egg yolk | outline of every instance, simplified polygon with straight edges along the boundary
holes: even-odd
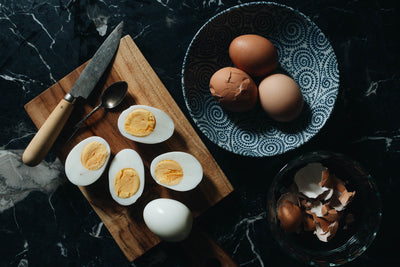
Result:
[[[140,185],[140,179],[139,175],[135,169],[131,168],[126,168],[119,170],[115,176],[114,185],[114,189],[118,197],[123,198],[128,198],[132,196],[137,193],[138,190]]]
[[[149,111],[145,109],[135,109],[129,113],[125,120],[124,127],[125,131],[130,134],[134,136],[141,137],[147,136],[153,132],[156,124],[156,121],[154,115]]]
[[[99,142],[91,142],[84,147],[81,154],[81,160],[83,167],[84,167],[89,170],[97,170],[101,168],[104,164],[107,158],[108,154],[108,153],[107,149],[105,145]]]
[[[155,176],[158,181],[163,184],[168,185],[176,185],[180,183],[183,177],[183,170],[179,163],[173,160],[163,160],[158,163],[157,164],[155,168]]]

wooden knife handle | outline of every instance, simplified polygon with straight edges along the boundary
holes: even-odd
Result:
[[[52,112],[31,141],[25,150],[23,154],[22,159],[25,164],[29,166],[35,166],[40,163],[47,154],[52,146],[59,135],[70,115],[74,107],[74,105],[64,99],[62,99]]]

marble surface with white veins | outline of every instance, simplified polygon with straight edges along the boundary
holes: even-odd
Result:
[[[0,243],[0,266],[189,266],[187,259],[182,252],[179,244],[162,243],[132,263],[128,262],[106,228],[77,188],[66,180],[62,165],[52,151],[40,165],[31,169],[20,162],[21,154],[37,130],[23,108],[25,104],[91,57],[113,27],[123,20],[125,24],[124,33],[131,36],[185,114],[189,118],[184,102],[181,87],[181,67],[186,50],[195,33],[209,18],[227,8],[248,1],[218,0],[142,0],[138,1],[92,0],[0,0]],[[206,229],[233,259],[241,266],[297,266],[301,265],[281,250],[269,231],[266,215],[266,194],[272,178],[287,161],[305,152],[324,149],[346,154],[364,165],[375,179],[383,199],[383,219],[376,239],[366,252],[347,266],[400,266],[397,247],[400,236],[397,212],[400,183],[398,167],[400,162],[400,6],[397,0],[335,0],[279,0],[279,2],[301,11],[318,25],[330,41],[338,59],[340,75],[340,93],[333,113],[324,128],[309,142],[295,150],[279,156],[267,158],[249,158],[232,154],[216,146],[199,132],[200,136],[235,188],[235,192],[226,203],[220,203],[201,217]]]

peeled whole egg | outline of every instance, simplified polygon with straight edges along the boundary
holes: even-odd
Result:
[[[159,109],[152,107],[144,105],[133,105],[121,113],[118,120],[118,128],[122,135],[127,138],[134,141],[147,144],[153,144],[160,143],[166,140],[171,137],[174,131],[174,123],[172,119],[163,111]],[[154,129],[152,129],[151,133],[145,136],[136,136],[131,134],[126,131],[125,127],[125,123],[127,118],[131,112],[139,110],[139,109],[149,111],[153,116],[151,117],[155,119]]]
[[[245,34],[237,37],[232,41],[229,47],[229,55],[232,61],[236,67],[244,71],[252,76],[260,77],[265,76],[274,70],[278,66],[279,62],[277,51],[275,47],[272,42],[265,38],[259,35],[253,34]]]
[[[258,98],[257,86],[249,75],[240,69],[231,67],[225,67],[215,72],[212,76],[209,83],[210,92],[216,101],[223,107],[233,112],[242,112],[250,110],[256,105]]]
[[[145,181],[145,175],[143,162],[141,158],[137,152],[131,149],[124,149],[116,154],[110,165],[109,172],[109,188],[112,198],[118,203],[125,206],[130,205],[136,202],[138,198],[142,195],[144,189]],[[123,179],[124,177],[120,178],[121,170],[128,170],[126,169],[135,171],[140,182],[137,185],[137,181],[132,181],[132,178],[128,177],[124,180],[120,181],[117,188],[115,182],[117,178]],[[137,187],[135,192],[130,192],[133,182],[136,182]],[[128,197],[122,197],[117,194],[122,192],[127,194],[134,193]]]
[[[285,122],[291,121],[298,117],[303,109],[304,103],[302,94],[298,84],[290,77],[283,74],[278,73],[270,75],[263,79],[259,85],[259,97],[262,108],[268,113],[270,117],[278,121]]]
[[[150,201],[145,207],[143,211],[143,217],[146,225],[153,233],[165,241],[174,242],[178,242],[184,240],[189,235],[192,228],[193,220],[193,215],[187,206],[176,200],[164,198],[160,198]]]
[[[156,182],[161,185],[170,189],[178,191],[188,191],[194,189],[201,181],[203,177],[203,170],[201,165],[199,161],[192,155],[188,153],[176,151],[162,154],[153,159],[150,166],[150,171],[151,175]],[[179,164],[183,173],[183,176],[178,184],[172,185],[167,184],[160,182],[156,174],[156,170],[159,165],[158,164],[164,161],[173,161]],[[170,173],[168,175],[171,173],[171,169],[167,171]]]
[[[110,157],[110,149],[109,145],[103,138],[96,136],[91,137],[87,138],[76,145],[69,153],[65,162],[65,171],[66,175],[70,182],[76,185],[81,186],[86,186],[91,184],[98,180],[103,173]],[[103,164],[98,168],[94,170],[90,170],[84,167],[81,159],[82,157],[82,153],[87,145],[89,145],[94,142],[99,143],[103,150],[105,149],[102,159]],[[98,151],[91,151],[87,157],[90,161],[90,157],[91,158],[97,161],[95,153]]]

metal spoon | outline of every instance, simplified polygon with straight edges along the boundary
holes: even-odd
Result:
[[[68,142],[76,133],[88,118],[98,110],[103,107],[107,109],[111,109],[117,106],[121,103],[125,96],[127,91],[128,86],[126,82],[124,81],[119,81],[112,84],[104,90],[101,96],[101,101],[99,105],[97,106],[88,114],[80,121],[74,126],[74,130],[73,132],[67,141]]]

